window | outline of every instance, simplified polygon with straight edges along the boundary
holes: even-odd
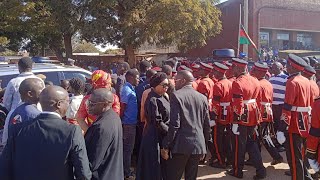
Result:
[[[289,34],[285,33],[278,33],[277,35],[277,39],[280,40],[289,40]]]
[[[12,79],[18,76],[18,74],[14,74],[12,75],[8,75],[2,76],[1,75],[0,80],[2,80],[1,84],[1,88],[5,88],[11,79]]]
[[[90,74],[84,73],[86,72],[76,71],[65,71],[63,72],[64,76],[64,80],[65,79],[71,80],[70,79],[78,77],[79,78],[85,82],[86,82],[86,78],[90,78],[91,77]]]
[[[59,74],[59,72],[38,72],[34,74],[38,75],[36,74],[42,74],[46,76],[45,82],[46,81],[50,81],[55,85],[60,85]]]

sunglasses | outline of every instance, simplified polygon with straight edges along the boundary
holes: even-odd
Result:
[[[102,104],[107,102],[96,102],[89,100],[88,99],[87,104],[90,106],[96,106],[98,104]]]
[[[169,83],[164,83],[159,85],[162,86],[164,88],[168,88],[169,87]]]

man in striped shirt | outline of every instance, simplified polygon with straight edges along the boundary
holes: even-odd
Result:
[[[272,107],[274,123],[275,132],[277,131],[281,115],[284,102],[286,88],[286,84],[288,75],[286,75],[283,71],[284,68],[282,64],[278,62],[276,62],[272,65],[271,70],[271,72],[273,75],[269,80],[273,87],[273,100]]]

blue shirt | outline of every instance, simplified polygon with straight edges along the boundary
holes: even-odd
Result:
[[[122,103],[126,104],[126,108],[124,110],[124,114],[122,118],[122,123],[125,124],[133,125],[137,123],[138,107],[137,100],[137,96],[134,88],[130,83],[126,82],[121,91],[120,95],[120,99]]]
[[[5,123],[3,135],[2,139],[2,143],[5,145],[8,137],[8,133],[12,127],[12,125],[23,122],[30,121],[37,117],[37,116],[42,112],[38,110],[36,106],[31,104],[25,103],[24,103],[20,105],[14,110],[10,111],[8,115]]]
[[[273,103],[271,103],[275,105],[284,104],[285,95],[286,89],[287,75],[283,73],[281,73],[277,75],[270,78],[269,80],[273,87]]]

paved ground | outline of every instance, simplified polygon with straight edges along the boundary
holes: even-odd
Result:
[[[274,166],[271,166],[270,162],[272,160],[270,156],[263,147],[262,153],[264,165],[267,169],[267,176],[266,180],[289,180],[292,178],[291,177],[284,175],[284,172],[288,170],[289,168],[288,164],[286,162]],[[209,166],[199,166],[198,179],[201,180],[212,180],[216,179],[227,180],[236,180],[238,179],[226,174],[226,173],[227,172],[220,169],[213,168]],[[244,177],[243,179],[247,180],[252,179],[252,178],[255,174],[255,170],[253,167],[245,166],[244,173]],[[285,161],[286,161],[286,157],[284,152],[280,154],[284,157]],[[313,173],[313,170],[309,172]]]

